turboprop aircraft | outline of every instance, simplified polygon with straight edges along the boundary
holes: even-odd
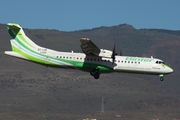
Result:
[[[9,33],[13,39],[10,40],[12,51],[5,51],[5,54],[23,59],[37,63],[47,66],[55,67],[74,68],[89,72],[95,79],[99,78],[101,73],[107,73],[115,71],[115,72],[134,73],[142,74],[159,75],[161,81],[163,81],[163,76],[166,74],[172,73],[173,69],[164,63],[162,60],[151,57],[152,58],[126,56],[118,55],[117,55],[115,51],[115,45],[112,51],[103,49],[99,49],[90,39],[86,38],[82,38],[80,39],[82,52],[84,53],[67,52],[63,52],[57,51],[43,47],[40,46],[34,43],[31,39],[26,36],[21,26],[17,24],[13,23],[9,23],[8,22],[7,27]]]

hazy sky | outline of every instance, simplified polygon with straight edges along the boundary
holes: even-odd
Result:
[[[117,25],[125,23],[129,24],[133,26],[137,29],[142,28],[154,28],[176,30],[180,30],[180,0],[1,0],[0,7],[0,23],[6,24],[7,23],[12,22],[20,24],[22,27],[27,28],[34,29],[38,28],[49,29],[57,29],[61,31],[70,31],[84,29],[89,29],[102,26],[110,26]]]

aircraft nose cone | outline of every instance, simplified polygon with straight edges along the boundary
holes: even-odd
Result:
[[[171,69],[170,67],[169,72],[172,73],[173,71],[172,67]]]

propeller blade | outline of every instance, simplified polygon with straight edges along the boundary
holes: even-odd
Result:
[[[114,46],[111,58],[112,58],[113,63],[111,64],[114,64],[115,60],[115,55],[117,55],[115,52],[115,43]]]

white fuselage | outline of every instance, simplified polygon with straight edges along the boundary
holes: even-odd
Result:
[[[164,64],[162,64],[163,62],[162,60],[154,58],[135,57],[127,56],[115,56],[115,61],[113,64],[111,58],[100,57],[92,56],[87,56],[83,53],[65,52],[60,52],[49,49],[47,49],[46,54],[46,55],[51,56],[55,58],[59,58],[67,60],[71,60],[77,62],[81,62],[95,64],[103,65],[108,66],[114,70],[115,71],[120,72],[135,73],[154,74],[158,74],[156,75],[163,74],[167,74],[173,72],[173,70],[168,66]],[[48,58],[47,60],[49,61],[52,60]],[[161,63],[161,64],[159,63],[160,61]],[[66,63],[65,66],[67,66]],[[73,66],[71,65],[70,65],[71,67]]]
[[[115,61],[113,64],[111,58],[102,57],[92,56],[87,56],[83,53],[66,52],[62,52],[40,47],[42,48],[37,48],[36,52],[37,51],[40,53],[45,55],[44,59],[44,63],[54,62],[55,63],[61,67],[76,67],[75,65],[69,64],[65,62],[58,62],[58,59],[69,60],[69,61],[87,63],[93,64],[97,64],[101,66],[106,66],[110,67],[114,71],[120,72],[135,73],[154,74],[158,74],[156,75],[163,74],[167,74],[173,72],[173,71],[171,68],[164,64],[159,64],[159,62],[163,63],[162,60],[153,58],[134,57],[128,56],[115,56]],[[5,53],[9,55],[25,59],[29,60],[28,59],[21,55],[15,52],[11,51],[6,51]],[[55,60],[51,58],[56,58],[56,60]],[[33,59],[29,59],[31,61],[33,61]]]
[[[160,79],[162,82],[164,74],[172,73],[173,69],[166,65],[162,60],[153,58],[136,57],[126,56],[117,56],[115,50],[115,44],[113,50],[113,51],[103,49],[99,49],[90,39],[86,38],[82,38],[80,39],[82,52],[84,53],[65,52],[61,52],[42,47],[38,45],[35,44],[31,39],[26,36],[21,26],[17,24],[13,23],[8,23],[7,26],[9,34],[14,38],[10,40],[12,49],[12,51],[5,51],[5,54],[24,59],[37,63],[48,66],[57,67],[78,68],[79,69],[90,72],[90,76],[91,75],[96,79],[100,78],[99,77],[100,73],[107,72],[117,71],[118,72],[137,73],[146,74],[156,74],[160,76]]]

